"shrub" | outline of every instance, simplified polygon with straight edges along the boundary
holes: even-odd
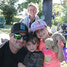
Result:
[[[17,11],[13,5],[4,5],[2,8],[3,12],[3,16],[4,15],[6,20],[6,24],[11,24],[11,22],[13,19],[14,15],[16,15]]]

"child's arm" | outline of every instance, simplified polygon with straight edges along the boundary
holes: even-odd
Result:
[[[63,48],[61,45],[61,39],[58,37],[55,38],[59,41],[57,43],[59,51],[58,49],[58,58],[61,63],[64,59]]]
[[[18,67],[25,67],[25,65],[23,63],[19,62],[18,65]]]

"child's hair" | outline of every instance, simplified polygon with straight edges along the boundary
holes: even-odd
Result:
[[[45,27],[47,28],[49,36],[52,36],[52,34],[51,30],[49,26]]]
[[[39,4],[35,3],[30,2],[28,5],[28,8],[31,6],[35,7],[37,10],[37,14],[39,11],[38,5]]]
[[[27,42],[29,42],[29,41],[33,43],[33,44],[37,43],[38,45],[40,43],[40,39],[32,32],[31,31],[28,35],[28,39]]]

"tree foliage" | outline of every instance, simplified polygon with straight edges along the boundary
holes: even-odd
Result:
[[[8,0],[8,4],[10,5],[14,5],[15,3],[19,1],[20,0]]]
[[[64,4],[62,10],[63,14],[63,18],[62,19],[64,23],[67,23],[67,4]]]
[[[11,24],[12,18],[13,20],[14,15],[16,15],[16,11],[17,12],[14,6],[12,5],[4,5],[3,9],[2,7],[3,12],[3,16],[4,15],[6,20],[6,24]]]
[[[53,4],[52,12],[54,23],[56,26],[59,22],[59,24],[63,23],[62,18],[62,5],[60,4]]]
[[[53,4],[53,12],[55,23],[59,24],[58,23],[60,24],[65,23],[67,23],[67,4]]]
[[[3,12],[1,13],[5,16],[6,22],[6,24],[11,24],[11,23],[13,19],[14,15],[16,15],[17,11],[15,7],[14,6],[15,2],[19,1],[17,0],[5,0],[7,1],[3,0],[0,4],[0,8]]]
[[[53,4],[52,13],[54,16],[59,16],[61,14],[62,10],[62,5],[60,4]]]

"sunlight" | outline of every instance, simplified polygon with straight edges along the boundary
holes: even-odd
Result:
[[[62,0],[53,0],[53,3],[59,3],[59,4],[64,1]]]
[[[27,0],[19,0],[18,4],[19,3],[20,4],[25,1]]]

